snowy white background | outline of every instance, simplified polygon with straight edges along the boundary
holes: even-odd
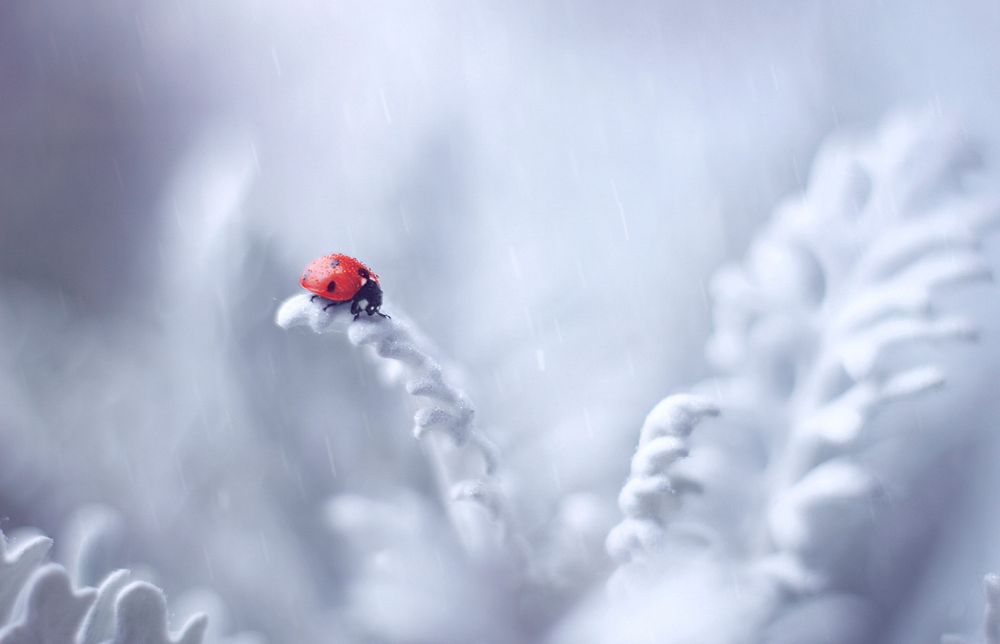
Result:
[[[546,641],[602,590],[613,563],[603,559],[603,533],[620,519],[616,503],[645,416],[658,400],[709,373],[704,348],[713,326],[708,281],[722,263],[739,260],[783,197],[804,191],[821,141],[833,131],[869,133],[899,105],[954,115],[982,151],[988,173],[1000,141],[996,107],[1000,94],[1000,6],[992,2],[556,2],[548,3],[220,2],[37,1],[7,2],[0,9],[0,529],[9,534],[32,525],[59,540],[78,511],[96,502],[119,513],[123,526],[107,556],[111,567],[143,565],[172,598],[194,587],[211,587],[227,604],[237,630],[257,630],[274,643],[342,641],[487,642]],[[503,452],[502,480],[520,532],[537,552],[595,545],[588,569],[565,572],[564,585],[536,597],[506,590],[493,572],[415,566],[414,578],[439,577],[429,607],[358,570],[357,544],[330,527],[331,498],[350,493],[440,519],[441,507],[424,449],[410,436],[411,403],[347,340],[276,328],[272,317],[308,260],[331,251],[358,255],[380,274],[390,314],[408,318],[477,407],[478,423]],[[910,515],[950,526],[917,549],[916,563],[874,591],[873,626],[862,638],[928,643],[947,631],[970,632],[980,619],[980,575],[1000,567],[1000,515],[977,490],[990,489],[990,451],[955,447],[953,470],[983,481],[924,499]],[[982,347],[950,353],[951,369],[993,383],[996,356],[985,332]],[[989,426],[988,390],[973,390],[940,425]],[[420,534],[455,555],[443,519]]]

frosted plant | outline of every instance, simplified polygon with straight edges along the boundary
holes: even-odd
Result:
[[[983,621],[983,644],[1000,644],[1000,576],[993,574],[985,575],[983,584],[986,602]],[[949,635],[942,636],[941,644],[971,644],[971,640],[955,635]]]
[[[169,637],[166,630],[165,598],[159,589],[145,582],[129,582],[127,570],[112,572],[97,589],[77,586],[64,567],[54,564],[40,565],[52,541],[37,536],[9,554],[6,550],[6,541],[0,532],[0,596],[7,598],[21,596],[18,609],[0,620],[0,644],[103,644],[109,642],[125,644],[201,644],[206,619],[203,615],[192,618],[175,637]]]
[[[632,460],[629,478],[619,495],[619,506],[626,518],[609,533],[607,541],[608,553],[621,564],[612,583],[621,585],[629,563],[638,562],[656,552],[662,544],[667,527],[666,520],[687,493],[700,491],[699,485],[674,472],[674,464],[688,455],[688,436],[703,417],[718,415],[718,408],[704,397],[685,395],[674,395],[663,400],[649,413],[642,427],[639,444]]]
[[[35,571],[28,585],[27,607],[20,619],[0,630],[0,644],[64,644],[75,640],[81,624],[96,597],[96,591],[89,589],[74,591],[70,580],[64,569],[54,564],[49,564]]]
[[[586,639],[606,641],[685,641],[683,633],[697,633],[700,642],[809,641],[818,623],[831,624],[827,641],[868,641],[880,627],[874,601],[894,601],[906,566],[902,558],[921,536],[910,531],[896,535],[897,545],[878,543],[905,507],[893,501],[935,480],[937,458],[978,427],[955,428],[947,405],[960,405],[962,388],[975,391],[983,382],[948,370],[947,344],[976,339],[975,306],[953,315],[943,309],[965,287],[990,280],[991,274],[980,243],[997,221],[998,203],[968,182],[976,157],[958,129],[929,113],[891,118],[874,140],[837,138],[821,150],[804,194],[782,205],[740,265],[722,269],[713,283],[715,331],[707,351],[720,376],[695,388],[722,410],[722,418],[689,442],[679,439],[712,404],[698,398],[668,398],[657,408],[678,411],[677,422],[658,425],[663,438],[655,448],[645,427],[620,501],[626,518],[608,537],[609,551],[633,568],[646,566],[645,597],[616,604],[610,623],[642,619],[646,629],[626,637],[598,629]],[[671,508],[671,522],[692,523],[711,535],[694,546],[665,530],[664,507]],[[921,399],[955,376],[959,389],[935,407],[920,406]],[[878,556],[882,578],[873,583],[860,562]],[[680,507],[677,480],[684,489],[704,489]],[[744,587],[744,591],[711,590],[711,579]],[[587,630],[566,629],[566,642]],[[672,602],[687,609],[655,611]],[[740,629],[723,625],[739,615]],[[920,410],[917,421],[902,400]],[[889,559],[886,547],[902,551]]]
[[[78,638],[79,644],[100,644],[110,639],[114,636],[116,626],[117,610],[116,601],[122,591],[131,582],[130,571],[122,569],[108,574],[97,589],[97,597],[82,626],[82,630]]]
[[[134,580],[129,570],[101,571],[114,558],[115,544],[122,536],[123,524],[116,512],[102,506],[92,506],[79,510],[70,521],[64,551],[72,567],[72,572],[60,565],[44,562],[53,541],[41,536],[27,537],[23,545],[10,549],[4,536],[0,531],[0,644],[250,644],[262,641],[251,633],[229,638],[222,635],[223,622],[216,625],[207,638],[208,618],[192,607],[208,605],[212,614],[224,615],[217,598],[190,597],[180,612],[190,616],[176,634],[168,631],[166,598],[161,590],[148,582]],[[96,588],[81,580],[90,577],[96,579]]]
[[[0,624],[5,623],[11,614],[20,591],[36,567],[45,559],[52,544],[51,540],[46,537],[36,537],[10,551],[5,535],[0,531]]]
[[[997,216],[996,201],[960,186],[975,155],[956,128],[929,114],[892,118],[873,142],[834,141],[821,152],[805,195],[780,207],[773,223],[755,243],[745,266],[723,272],[716,284],[718,333],[709,348],[718,365],[731,370],[733,382],[721,385],[735,404],[765,415],[771,405],[772,426],[761,428],[767,451],[765,487],[768,518],[766,536],[755,549],[764,564],[795,594],[834,584],[846,551],[871,528],[870,509],[887,487],[913,485],[912,473],[901,473],[891,457],[884,458],[878,444],[901,439],[900,430],[876,423],[888,404],[929,392],[945,383],[945,370],[930,361],[927,344],[975,339],[976,325],[969,316],[947,314],[937,307],[949,289],[990,279],[990,271],[978,243]],[[928,428],[921,435],[923,441],[941,440],[944,429]],[[739,397],[755,388],[753,400]]]
[[[123,570],[112,572],[98,589],[76,586],[65,569],[57,564],[46,564],[39,567],[36,555],[43,545],[47,547],[47,539],[36,538],[9,557],[4,552],[6,572],[17,570],[19,574],[0,575],[0,588],[6,596],[21,594],[24,598],[23,606],[6,622],[0,620],[0,644],[171,644],[201,644],[207,620],[203,614],[190,619],[176,636],[167,633],[166,601],[161,590],[145,582],[128,583],[128,572]],[[26,569],[32,572],[26,583],[21,572]]]
[[[116,602],[116,629],[111,644],[197,644],[201,642],[207,625],[207,618],[203,615],[194,616],[183,626],[177,635],[168,634],[166,599],[161,590],[146,582],[134,582],[121,591]]]
[[[77,587],[97,586],[97,598],[84,624],[81,644],[98,644],[110,639],[123,628],[122,620],[141,620],[143,614],[149,614],[153,627],[152,642],[167,636],[166,622],[160,619],[158,606],[166,601],[159,589],[149,583],[156,573],[141,565],[133,565],[131,570],[113,569],[126,544],[126,527],[123,518],[112,508],[102,505],[88,505],[75,511],[62,531],[58,549],[72,579]],[[186,591],[171,607],[170,613],[184,625],[177,637],[187,642],[196,641],[205,644],[259,644],[263,639],[255,633],[230,634],[231,627],[225,605],[217,595],[207,588]],[[132,611],[132,616],[122,615],[119,606],[126,590],[139,597],[126,602],[126,609]],[[128,626],[130,632],[143,634],[142,625]]]
[[[465,545],[475,551],[491,550],[501,543],[512,548],[511,552],[516,554],[523,550],[523,544],[511,528],[511,521],[495,476],[497,458],[495,446],[475,427],[475,409],[465,394],[447,382],[441,366],[420,347],[414,331],[398,318],[364,317],[355,320],[346,306],[326,307],[326,302],[301,293],[286,300],[277,312],[276,323],[282,327],[307,326],[317,333],[345,333],[352,344],[361,347],[371,347],[376,356],[401,364],[407,392],[428,402],[414,414],[414,436],[431,441],[434,465],[443,494],[453,501],[472,501],[478,507],[470,511],[449,502],[446,506]],[[499,526],[500,540],[494,539]]]

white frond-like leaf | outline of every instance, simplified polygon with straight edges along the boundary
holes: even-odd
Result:
[[[658,403],[647,416],[641,431],[640,442],[644,446],[657,437],[667,435],[686,437],[703,418],[718,415],[719,411],[718,406],[704,397],[688,394],[675,394]]]
[[[640,554],[657,549],[663,541],[664,532],[661,524],[657,521],[642,518],[636,519],[628,518],[615,526],[610,532],[606,541],[606,548],[610,556],[618,562],[625,562],[636,558]]]
[[[842,510],[854,508],[874,497],[879,489],[870,474],[857,464],[844,459],[834,459],[826,462],[809,471],[803,479],[772,503],[769,518],[772,538],[780,550],[797,552],[807,548],[814,543],[824,530],[834,529],[842,516]]]
[[[432,450],[444,479],[442,493],[450,500],[456,500],[450,487],[475,479],[470,473],[479,469],[487,479],[495,474],[498,459],[497,448],[475,427],[475,408],[464,392],[448,383],[442,367],[422,349],[416,339],[418,334],[397,319],[363,317],[355,321],[346,306],[332,305],[325,300],[304,293],[290,298],[280,306],[275,321],[281,327],[307,326],[316,333],[345,332],[350,342],[358,347],[369,347],[381,358],[394,361],[403,366],[406,391],[411,395],[425,400],[430,403],[415,412],[413,431],[415,438],[422,439],[432,432],[439,432],[461,449],[455,454],[444,454],[436,445]],[[479,518],[452,514],[457,527],[469,543],[480,541],[486,527],[478,524]],[[489,498],[485,516],[504,521],[511,520],[506,511],[498,511],[495,505],[502,503],[502,497]],[[502,525],[499,532],[510,539],[514,533],[510,525]],[[486,497],[472,495],[461,499],[486,502]]]
[[[856,268],[857,280],[864,282],[873,282],[885,280],[916,262],[920,262],[943,251],[951,251],[974,250],[978,245],[978,238],[969,227],[948,218],[940,218],[932,217],[915,221],[901,228],[896,234],[875,239]]]
[[[112,638],[115,630],[117,597],[123,588],[130,583],[130,570],[117,570],[108,575],[98,588],[96,600],[88,613],[77,640],[79,644],[100,644]]]
[[[960,317],[950,317],[933,320],[927,320],[916,318],[897,318],[884,321],[853,337],[841,345],[839,351],[845,369],[853,378],[860,380],[868,377],[878,368],[880,361],[890,351],[910,344],[949,341],[974,340],[977,336],[977,328],[975,324]]]
[[[20,621],[0,630],[0,644],[73,644],[83,620],[98,594],[93,589],[73,590],[70,578],[61,566],[50,564],[37,570],[32,577],[29,586],[26,612]]]
[[[5,535],[0,530],[0,624],[4,623],[9,616],[20,591],[38,565],[44,560],[52,546],[52,540],[46,537],[36,537],[28,541],[15,550],[10,550]]]
[[[99,505],[88,505],[75,511],[60,535],[59,544],[59,560],[65,562],[67,569],[78,586],[97,586],[114,567],[115,552],[122,546],[124,538],[123,518],[112,508]]]
[[[901,316],[927,317],[931,310],[933,293],[938,289],[965,284],[992,280],[992,272],[982,257],[976,254],[949,255],[924,259],[887,281],[872,285],[846,301],[831,324],[833,336],[845,335],[863,326],[893,315]]]
[[[619,565],[609,584],[654,592],[655,582],[632,573],[654,570],[653,579],[671,574],[690,552],[701,552],[735,577],[747,573],[761,588],[759,623],[779,618],[814,595],[816,606],[828,597],[855,593],[870,581],[848,564],[862,560],[883,525],[886,507],[899,513],[897,491],[920,480],[919,467],[896,461],[885,439],[912,432],[914,449],[923,444],[918,433],[934,431],[929,423],[894,423],[906,410],[873,423],[883,410],[948,385],[947,352],[959,342],[978,340],[978,309],[953,295],[987,285],[993,278],[984,233],[1000,225],[998,199],[972,187],[967,175],[977,160],[976,151],[961,129],[929,111],[894,116],[872,137],[836,135],[818,151],[805,192],[781,202],[740,263],[722,268],[712,280],[714,330],[706,354],[719,372],[696,390],[710,393],[728,409],[714,431],[700,432],[692,449],[687,435],[712,406],[706,401],[682,403],[669,397],[648,416],[619,501],[626,519],[610,531],[605,547]],[[687,525],[704,550],[687,550],[675,536]],[[881,571],[897,583],[906,575],[889,563]],[[858,610],[885,598],[855,597]],[[938,449],[956,433],[950,426],[932,449]],[[760,633],[745,633],[745,641],[770,641]],[[856,632],[867,637],[878,630],[875,622]],[[700,454],[716,455],[695,467]],[[725,595],[721,587],[706,597]]]
[[[679,507],[683,495],[700,491],[695,481],[673,471],[673,465],[688,454],[687,438],[701,419],[719,414],[719,408],[706,397],[689,394],[675,394],[658,403],[647,416],[641,430],[639,444],[633,457],[630,474],[618,497],[618,503],[625,519],[610,531],[606,541],[606,549],[611,557],[622,564],[639,559],[645,553],[658,549],[664,540],[666,518]],[[624,587],[619,573],[609,587]]]
[[[859,383],[817,410],[815,414],[804,421],[805,427],[804,431],[832,444],[844,446],[856,440],[866,424],[885,404],[904,398],[921,394],[941,386],[945,380],[943,373],[936,367],[926,366],[905,371],[894,375],[884,382],[868,381]]]
[[[168,632],[166,599],[162,591],[156,587],[145,582],[133,582],[120,592],[116,606],[116,632],[110,644],[201,644],[207,625],[206,615],[199,615],[191,618],[175,636]]]

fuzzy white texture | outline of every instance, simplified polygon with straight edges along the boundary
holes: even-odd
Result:
[[[67,644],[75,641],[81,624],[98,594],[92,589],[74,590],[70,578],[62,567],[52,564],[48,564],[36,570],[29,581],[26,610],[18,621],[0,630],[0,644]]]
[[[52,545],[52,540],[46,537],[35,537],[11,551],[5,536],[0,531],[0,624],[4,623],[10,615],[22,587],[27,581],[33,571],[46,557]]]
[[[744,262],[721,269],[712,284],[715,328],[707,352],[719,375],[693,388],[716,402],[722,414],[709,431],[687,437],[696,420],[717,410],[702,397],[669,397],[648,418],[618,502],[626,519],[608,534],[608,553],[624,564],[611,579],[611,589],[623,588],[623,573],[628,570],[628,601],[616,600],[602,621],[609,626],[631,619],[637,597],[661,606],[671,601],[663,586],[665,577],[687,577],[687,588],[702,587],[705,571],[679,562],[704,556],[757,588],[758,600],[749,606],[723,589],[705,590],[700,602],[734,601],[744,608],[716,606],[710,613],[719,619],[735,610],[752,610],[742,633],[707,624],[696,641],[729,644],[742,641],[800,641],[807,621],[856,621],[858,628],[842,636],[867,642],[880,627],[873,606],[885,600],[850,594],[869,583],[849,567],[864,557],[881,514],[934,474],[934,452],[961,441],[975,426],[956,432],[947,413],[904,426],[892,424],[907,404],[949,386],[947,352],[958,343],[976,341],[980,323],[969,310],[947,311],[952,296],[993,279],[981,242],[1000,220],[1000,202],[966,181],[976,167],[972,148],[959,128],[932,112],[895,115],[874,138],[835,136],[819,153],[804,194],[785,202],[753,243]],[[645,627],[665,633],[659,642],[683,641],[664,620]],[[914,452],[885,450],[883,444],[909,435]],[[880,585],[890,587],[905,571],[889,566]],[[695,540],[664,528],[668,525],[697,527]],[[697,503],[678,503],[688,492],[698,491]],[[591,636],[580,641],[612,641]],[[964,379],[965,387],[982,386]]]
[[[797,343],[798,356],[788,366],[794,382],[786,408],[787,428],[771,449],[772,466],[767,475],[769,529],[772,552],[797,559],[803,568],[821,577],[835,572],[823,569],[833,561],[828,552],[849,535],[862,535],[869,521],[864,515],[879,495],[879,474],[865,468],[865,432],[889,404],[920,396],[947,384],[947,376],[940,366],[921,357],[930,345],[976,340],[978,323],[964,314],[951,314],[938,305],[949,291],[992,279],[979,241],[996,222],[1000,209],[993,197],[956,187],[956,182],[972,170],[972,149],[964,135],[951,123],[931,113],[892,117],[873,141],[834,141],[821,152],[804,196],[785,204],[757,244],[783,249],[799,258],[799,281],[810,285],[780,313],[770,315],[766,308],[749,314],[761,327],[783,318]],[[768,272],[751,261],[740,270],[752,290],[765,295]],[[728,319],[720,324],[721,333],[738,333]],[[724,288],[717,293],[722,301],[735,299]],[[782,358],[782,347],[774,347],[771,358]],[[746,335],[748,348],[755,341]]]
[[[450,501],[472,501],[480,508],[470,513],[448,504],[455,526],[466,545],[473,550],[487,550],[496,545],[496,540],[490,536],[498,531],[486,524],[499,527],[500,540],[520,550],[523,546],[514,534],[496,476],[497,449],[475,426],[475,408],[464,392],[449,383],[441,366],[420,345],[410,327],[398,319],[363,315],[356,320],[346,304],[331,305],[328,301],[303,293],[289,298],[278,308],[275,321],[282,328],[306,326],[316,333],[342,333],[354,346],[371,348],[378,357],[402,365],[405,390],[411,395],[426,401],[414,414],[413,434],[417,439],[429,439],[443,493]]]
[[[116,630],[110,644],[199,644],[202,640],[207,624],[207,616],[198,615],[189,619],[176,635],[168,633],[166,598],[161,590],[146,582],[134,582],[121,591],[116,602]]]
[[[714,284],[716,329],[708,353],[729,379],[751,381],[762,399],[746,401],[746,407],[764,409],[761,400],[783,411],[770,414],[786,427],[770,429],[770,467],[766,477],[770,541],[777,554],[791,555],[807,568],[814,567],[805,551],[818,547],[822,523],[851,522],[852,508],[864,508],[878,491],[870,473],[851,458],[871,421],[890,403],[921,395],[946,384],[946,374],[935,363],[909,364],[901,358],[929,344],[975,340],[976,321],[940,310],[936,304],[947,290],[991,279],[978,242],[997,218],[996,200],[954,189],[955,178],[967,172],[970,153],[964,138],[953,126],[929,113],[892,118],[873,141],[837,139],[821,150],[804,196],[784,203],[772,223],[755,242],[744,265],[723,270]]]
[[[183,625],[176,633],[169,632],[167,602],[163,591],[149,582],[135,580],[130,570],[110,568],[116,552],[114,545],[122,539],[124,530],[123,518],[105,506],[87,506],[74,513],[66,530],[65,546],[58,548],[72,568],[45,562],[53,541],[44,536],[29,536],[21,546],[11,549],[0,531],[0,606],[0,644],[259,644],[264,641],[251,632],[229,637],[223,633],[229,628],[219,599],[207,591],[186,597],[184,602],[172,612],[188,616]],[[206,610],[218,619],[210,630]],[[95,578],[94,587],[83,580]]]
[[[606,545],[608,553],[623,566],[612,580],[613,587],[622,588],[626,582],[621,577],[626,574],[625,564],[640,559],[662,543],[668,517],[679,504],[684,493],[699,492],[697,484],[673,474],[673,464],[688,455],[688,437],[698,423],[706,417],[718,415],[719,409],[707,398],[679,393],[664,399],[649,413],[642,427],[639,444],[632,459],[630,475],[619,495],[618,502],[625,519],[609,532]]]
[[[80,644],[100,644],[114,637],[116,628],[117,606],[117,599],[122,590],[132,581],[130,571],[122,569],[108,574],[97,589],[97,597],[82,626],[81,632],[78,638]]]

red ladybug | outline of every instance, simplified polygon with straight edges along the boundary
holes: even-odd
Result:
[[[364,310],[369,316],[377,314],[383,317],[390,317],[378,311],[382,304],[382,291],[380,287],[378,275],[371,271],[366,265],[354,258],[341,254],[330,254],[318,258],[310,262],[304,270],[300,283],[304,288],[314,294],[312,299],[320,297],[330,301],[323,310],[340,303],[351,301],[351,310],[356,320],[362,311],[361,302],[365,303]]]

